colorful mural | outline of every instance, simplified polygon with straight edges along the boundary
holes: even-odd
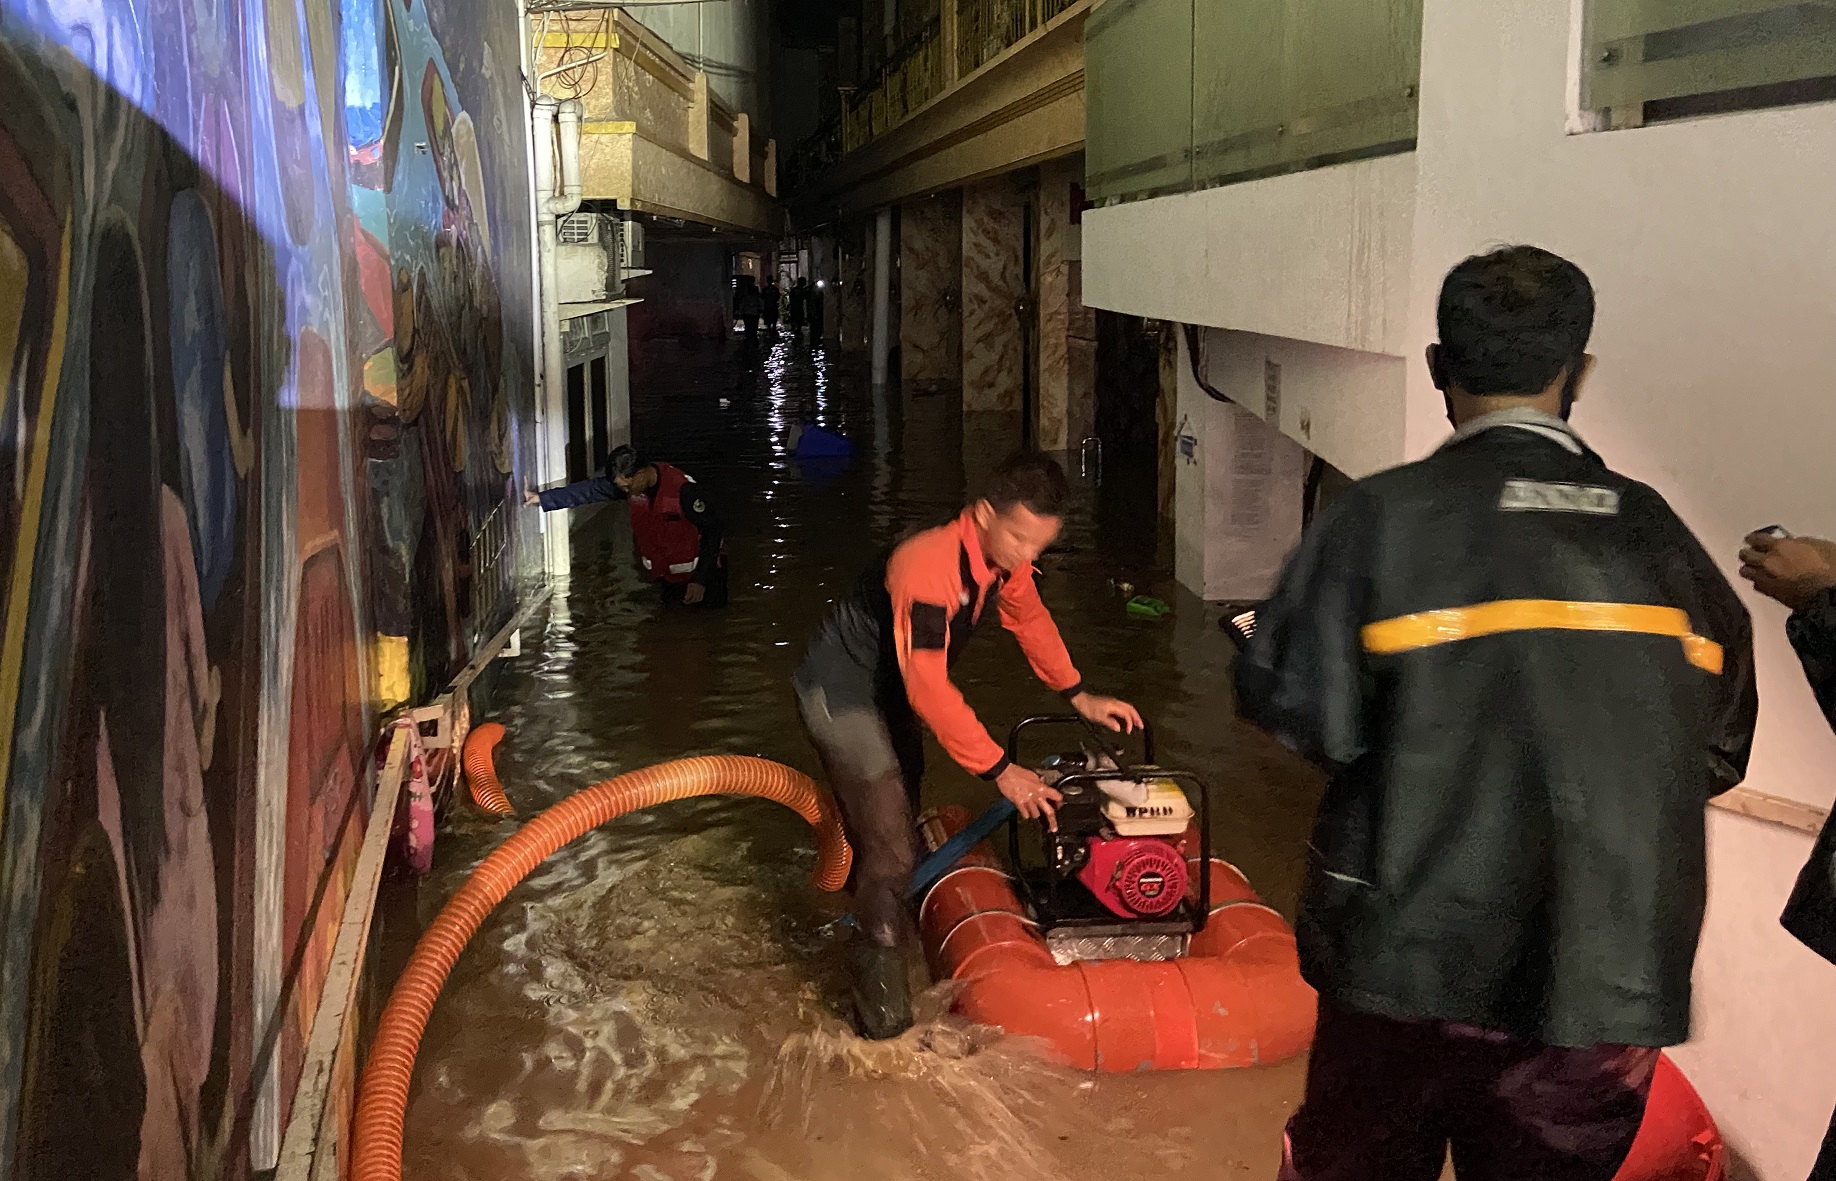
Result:
[[[533,452],[530,230],[520,42],[514,6],[485,12],[457,0],[0,0],[0,817],[0,1178],[243,1178],[273,1165],[368,810],[375,738],[384,711],[436,691],[510,608],[538,549],[504,506]],[[348,1068],[335,1109],[348,1113]]]

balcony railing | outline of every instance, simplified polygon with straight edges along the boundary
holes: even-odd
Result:
[[[781,180],[781,191],[788,193],[801,193],[816,184],[843,156],[843,124],[841,115],[831,115],[808,137],[801,142],[786,159]]]
[[[959,77],[966,77],[1074,5],[1078,0],[942,0],[946,4],[955,3],[957,8],[957,61]]]
[[[944,40],[941,34],[941,22],[934,21],[902,46],[868,84],[845,101],[842,124],[844,152],[852,152],[889,130],[946,89]]]
[[[1417,123],[1422,0],[1110,0],[1093,11],[1085,26],[1087,193],[1093,201],[1130,200],[1233,183],[1414,149]]]
[[[882,135],[962,78],[968,76],[1083,0],[942,0],[943,13],[893,53],[886,65],[844,101],[841,123],[842,152],[853,152]]]

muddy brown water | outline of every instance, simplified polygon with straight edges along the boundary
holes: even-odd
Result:
[[[664,806],[602,826],[554,856],[498,908],[462,959],[434,1014],[419,1060],[406,1131],[406,1176],[417,1181],[636,1181],[1130,1178],[1271,1176],[1305,1070],[1299,1062],[1244,1071],[1088,1076],[1046,1065],[1032,1051],[934,1020],[895,1045],[868,1046],[839,1028],[845,982],[834,921],[847,905],[810,887],[814,849],[801,820],[768,802],[718,797]],[[497,764],[509,798],[525,817],[584,785],[663,760],[715,751],[765,756],[818,775],[786,683],[812,627],[878,550],[909,530],[945,520],[1014,438],[1005,421],[965,423],[955,398],[869,392],[861,362],[778,343],[749,371],[731,351],[661,346],[633,372],[635,435],[649,453],[681,464],[705,483],[731,527],[733,606],[719,614],[667,609],[637,575],[624,509],[612,506],[574,530],[575,571],[501,677],[494,714],[509,730]],[[1290,917],[1319,779],[1283,750],[1233,721],[1220,614],[1175,585],[1155,518],[1151,476],[1113,460],[1101,483],[1071,459],[1076,501],[1060,546],[1043,561],[1042,591],[1090,685],[1132,699],[1159,727],[1162,762],[1208,776],[1214,793],[1214,844]],[[991,627],[968,648],[955,678],[997,737],[1026,712],[1051,712],[1058,701],[1033,679],[1011,638]],[[383,927],[384,959],[397,958],[479,859],[514,829],[460,810],[438,839],[435,871]],[[798,466],[786,449],[791,426],[808,417],[855,440],[858,454],[845,472]],[[925,802],[985,806],[992,793],[931,746]],[[1129,619],[1119,581],[1174,605],[1166,620]]]

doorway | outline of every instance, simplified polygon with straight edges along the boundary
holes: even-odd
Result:
[[[588,464],[590,453],[589,423],[586,390],[586,365],[574,365],[567,370],[566,381],[567,434],[566,453],[567,476],[570,482],[577,482],[588,478],[592,472]]]

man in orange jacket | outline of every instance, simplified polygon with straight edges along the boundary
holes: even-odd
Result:
[[[905,894],[918,857],[914,817],[923,768],[922,721],[956,762],[991,783],[1027,817],[1052,822],[1060,796],[1029,769],[1010,763],[951,681],[947,670],[990,608],[1016,637],[1035,674],[1085,717],[1117,731],[1139,728],[1140,715],[1129,703],[1087,692],[1034,582],[1034,562],[1059,534],[1067,488],[1063,470],[1044,454],[1022,452],[998,467],[989,492],[951,522],[908,538],[876,562],[818,629],[793,680],[803,720],[821,757],[855,852],[855,909],[864,934],[850,948],[859,1025],[868,1037],[894,1037],[912,1025],[904,956],[913,932]]]

